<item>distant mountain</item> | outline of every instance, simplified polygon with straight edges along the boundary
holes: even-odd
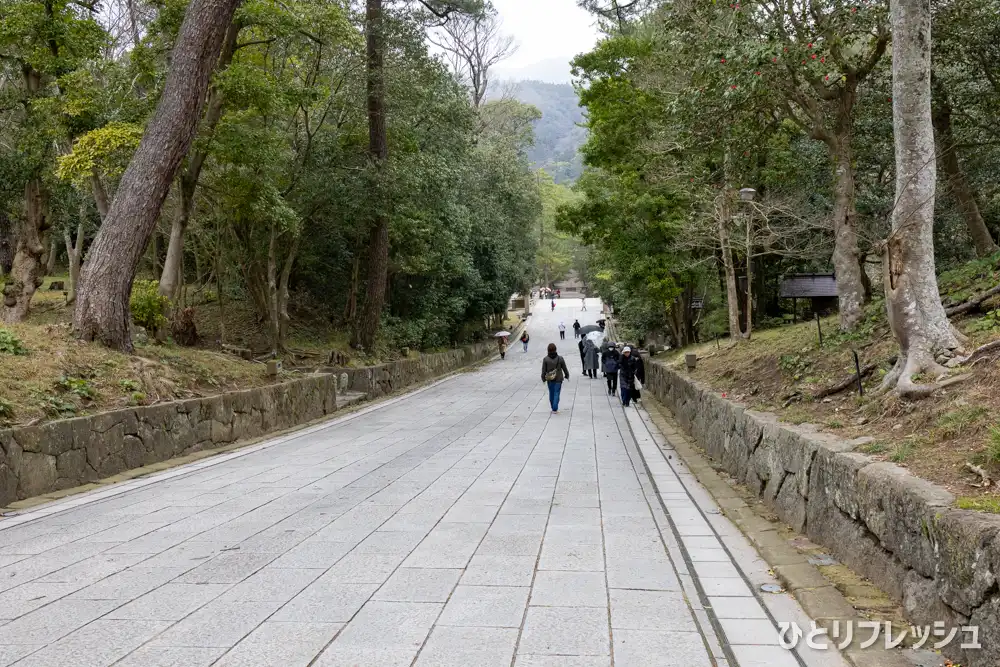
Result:
[[[511,81],[539,81],[549,83],[569,84],[572,80],[570,60],[571,62],[573,56],[546,59],[527,65],[511,68],[506,68],[503,63],[497,67],[495,74],[498,78]]]
[[[559,183],[573,182],[582,173],[583,167],[579,149],[587,139],[587,130],[579,125],[584,121],[583,111],[578,105],[578,98],[572,85],[529,80],[515,82],[499,89],[507,88],[521,102],[535,106],[541,111],[542,117],[535,125],[535,143],[528,155],[536,167],[543,168]]]

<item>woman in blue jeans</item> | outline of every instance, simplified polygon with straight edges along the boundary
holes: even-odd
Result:
[[[569,371],[563,358],[557,354],[556,344],[548,344],[547,353],[542,362],[541,379],[548,385],[550,405],[553,415],[558,413],[562,382],[568,381]]]

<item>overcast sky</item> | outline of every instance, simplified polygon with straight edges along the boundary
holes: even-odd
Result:
[[[590,50],[598,38],[595,22],[589,13],[577,7],[576,0],[492,0],[503,21],[503,32],[514,36],[519,46],[517,53],[496,68],[496,75],[501,78],[526,79],[536,79],[552,82],[567,82],[571,80],[569,61],[576,55]]]

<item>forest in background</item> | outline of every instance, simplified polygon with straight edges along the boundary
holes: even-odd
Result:
[[[856,334],[873,316],[889,323],[901,341],[923,347],[914,374],[933,378],[943,371],[938,361],[961,352],[969,341],[947,323],[934,275],[978,258],[995,261],[1000,220],[998,117],[1000,110],[1000,5],[995,1],[906,2],[906,11],[919,18],[923,47],[909,47],[906,29],[885,0],[808,0],[795,6],[768,0],[746,5],[639,1],[629,5],[583,0],[604,27],[605,39],[573,62],[580,100],[586,111],[589,137],[582,150],[586,168],[576,185],[580,203],[560,210],[560,228],[580,236],[593,250],[594,279],[601,293],[613,301],[631,337],[665,330],[674,347],[727,334],[733,344],[750,337],[755,327],[779,325],[792,316],[790,301],[779,298],[782,275],[831,271],[837,278],[840,330]],[[974,307],[991,313],[997,304],[980,298]],[[800,299],[798,316],[810,315],[808,301]],[[900,376],[901,366],[890,374],[889,384]]]
[[[502,322],[509,296],[536,280],[543,179],[530,166],[537,110],[510,98],[485,100],[488,71],[505,54],[494,11],[478,2],[245,2],[226,6],[153,0],[114,0],[94,5],[66,0],[0,0],[0,256],[4,280],[3,322],[27,320],[36,289],[57,266],[67,271],[66,307],[78,336],[131,350],[130,317],[159,338],[194,339],[193,322],[218,319],[213,345],[227,342],[226,310],[247,309],[266,332],[267,345],[276,356],[287,347],[292,320],[319,322],[349,333],[358,349],[434,348],[472,339]],[[470,45],[495,49],[485,60],[465,57]],[[445,42],[446,59],[430,55],[427,41]],[[162,154],[142,153],[161,139]]]
[[[526,152],[534,168],[543,169],[558,183],[572,185],[583,172],[583,159],[580,150],[587,138],[584,114],[574,87],[570,84],[558,84],[526,80],[513,82],[502,82],[498,87],[498,94],[509,94],[522,103],[530,105],[539,110],[541,117],[534,124],[534,143]]]

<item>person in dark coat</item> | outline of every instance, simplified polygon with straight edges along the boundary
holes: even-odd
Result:
[[[644,363],[638,353],[633,353],[630,347],[626,346],[622,351],[619,372],[621,399],[624,406],[628,407],[632,401],[641,399],[640,391],[636,386],[636,378],[641,385],[645,383]]]
[[[593,341],[589,338],[585,340],[583,349],[584,355],[583,361],[585,374],[592,379],[596,378],[597,373],[599,366],[599,353],[597,347]]]
[[[575,320],[573,326],[574,334],[574,338],[580,338],[580,333],[581,325],[578,320],[579,319]]]
[[[608,394],[612,396],[616,395],[618,386],[618,376],[620,359],[620,355],[613,343],[602,347],[601,365],[602,371],[605,376],[608,388]]]
[[[578,342],[578,346],[581,360],[581,365],[583,369],[583,374],[586,375],[585,351],[584,348],[584,339],[581,338]]]
[[[561,386],[564,381],[568,382],[569,372],[564,359],[557,354],[556,344],[549,344],[547,348],[547,355],[542,359],[541,377],[543,382],[547,383],[549,392],[550,406],[553,414],[558,414],[559,403],[561,392]]]

